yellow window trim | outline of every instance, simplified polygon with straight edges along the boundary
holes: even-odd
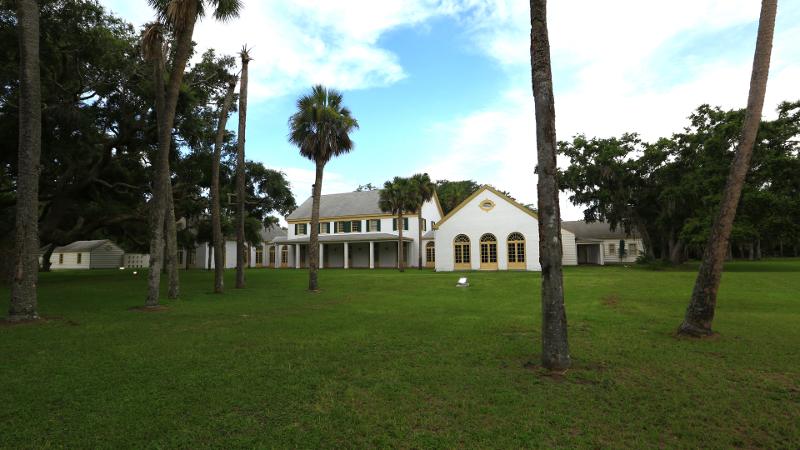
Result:
[[[497,190],[491,186],[487,185],[483,185],[460,204],[451,211],[438,222],[437,222],[433,228],[434,230],[438,230],[441,226],[444,223],[459,211],[482,193],[488,190],[488,191],[493,193],[532,217],[538,220],[537,214]]]
[[[486,212],[488,212],[493,209],[496,205],[495,204],[492,200],[487,198],[479,202],[479,208]]]

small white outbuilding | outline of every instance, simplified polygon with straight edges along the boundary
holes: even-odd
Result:
[[[57,247],[53,252],[50,258],[51,270],[78,269],[110,269],[120,267],[123,263],[124,251],[110,240],[92,240],[90,241],[77,241],[65,246]]]

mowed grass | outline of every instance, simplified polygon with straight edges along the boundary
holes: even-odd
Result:
[[[255,447],[413,447],[800,448],[800,260],[728,263],[720,292],[715,328],[721,335],[702,341],[675,338],[694,280],[694,266],[665,272],[629,267],[578,267],[565,270],[570,344],[575,366],[563,377],[549,377],[539,368],[540,314],[539,273],[468,273],[471,288],[455,288],[457,273],[327,270],[320,273],[322,293],[306,293],[307,272],[290,270],[249,270],[247,290],[230,289],[222,296],[210,293],[212,273],[201,271],[182,272],[182,300],[169,302],[167,311],[146,313],[129,309],[143,304],[147,277],[126,271],[61,272],[41,275],[40,312],[49,319],[44,323],[0,327],[0,447],[140,448]]]

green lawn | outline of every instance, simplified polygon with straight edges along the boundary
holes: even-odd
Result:
[[[419,447],[800,448],[800,259],[727,265],[715,325],[719,337],[701,341],[678,339],[672,334],[681,320],[694,279],[694,267],[665,271],[620,267],[567,268],[565,274],[571,350],[575,367],[564,377],[549,377],[528,362],[538,363],[540,314],[537,273],[469,273],[470,288],[454,288],[457,273],[322,270],[320,294],[306,293],[306,271],[249,270],[247,290],[211,295],[212,273],[196,271],[183,272],[183,300],[168,303],[168,311],[147,313],[129,309],[144,303],[146,277],[126,271],[61,272],[40,277],[40,310],[48,322],[0,327],[0,447],[280,447]]]

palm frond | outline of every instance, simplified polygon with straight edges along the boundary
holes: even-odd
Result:
[[[163,42],[164,44],[163,28],[162,24],[158,22],[154,22],[146,24],[141,39],[142,56],[143,56],[145,60],[151,61],[159,58],[163,58]]]
[[[242,4],[240,0],[211,0],[211,4],[215,7],[214,14],[215,19],[222,21],[228,21],[239,16]]]

